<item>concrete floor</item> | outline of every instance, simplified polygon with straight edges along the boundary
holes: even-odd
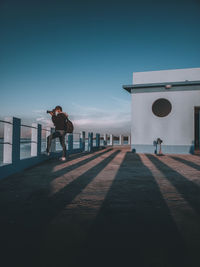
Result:
[[[200,266],[200,157],[193,155],[174,155],[160,156],[130,153],[128,148],[117,147],[103,150],[88,154],[72,155],[65,164],[54,159],[0,181],[0,211],[1,267],[24,267],[37,266],[49,267],[106,266],[167,267]]]

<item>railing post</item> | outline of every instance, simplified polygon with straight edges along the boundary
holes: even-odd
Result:
[[[51,128],[50,127],[46,127],[46,147],[47,149],[47,138],[51,133]],[[46,151],[46,149],[44,150]]]
[[[119,138],[119,145],[123,145],[124,141],[123,139],[123,135],[120,135]]]
[[[21,128],[20,130],[21,124],[21,119],[13,117],[13,143],[12,148],[13,146],[12,151],[12,163],[17,163],[20,159],[20,136]]]
[[[93,147],[93,133],[91,132],[89,133],[88,134],[88,151],[91,152]]]
[[[12,145],[13,131],[13,127],[12,122],[13,124],[13,118],[9,117],[8,119],[8,117],[4,119],[6,121],[10,123],[4,123],[4,136],[3,153],[3,163],[7,164],[12,163]]]
[[[70,154],[73,150],[73,134],[68,134],[68,151]]]
[[[199,115],[198,113],[199,121],[199,150],[200,148],[200,109],[199,111]]]
[[[7,164],[11,163],[15,164],[16,163],[20,160],[20,130],[21,120],[17,118],[13,117],[8,117],[10,118],[5,118],[5,121],[10,122],[4,124],[4,143],[5,143],[3,147],[3,163]]]
[[[36,123],[32,123],[32,127],[34,128],[31,128],[31,156],[37,156],[37,144],[38,140],[37,133],[37,125]]]
[[[128,139],[128,145],[132,144],[131,143],[131,136],[129,134]]]
[[[37,149],[37,156],[40,156],[41,155],[41,151],[42,139],[42,128],[41,124],[38,124],[37,127],[38,131],[37,138],[38,136]]]
[[[96,136],[96,147],[99,148],[100,146],[100,134],[97,133]]]
[[[110,134],[110,145],[113,146],[113,136],[114,135]]]
[[[107,134],[104,134],[104,146],[107,146]]]
[[[32,127],[31,138],[31,156],[40,156],[41,152],[41,134],[42,130],[41,129],[41,125],[39,124],[33,123],[32,125],[33,129]]]
[[[82,131],[80,135],[80,149],[83,151],[85,151],[85,131]]]

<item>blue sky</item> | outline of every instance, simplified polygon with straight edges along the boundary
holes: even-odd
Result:
[[[199,32],[200,24],[200,4],[199,0],[181,1],[161,1],[155,0],[125,1],[59,1],[37,1],[3,0],[0,5],[0,32],[1,36],[0,49],[0,96],[1,118],[5,116],[17,116],[31,122],[35,120],[44,124],[49,123],[48,116],[45,111],[52,108],[56,105],[61,105],[74,122],[77,130],[93,130],[99,132],[130,133],[130,95],[122,89],[122,84],[132,84],[132,72],[168,69],[200,67],[200,36]]]

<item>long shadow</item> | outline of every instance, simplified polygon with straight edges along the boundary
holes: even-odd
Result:
[[[113,149],[111,148],[106,150],[105,150],[99,153],[94,155],[79,162],[63,168],[61,170],[55,171],[53,172],[54,176],[58,177],[64,174],[86,164],[95,159],[111,151]]]
[[[75,266],[81,266],[81,262],[86,262],[88,266],[135,266],[139,267],[143,266],[148,267],[178,267],[189,266],[187,259],[187,254],[183,242],[176,225],[165,202],[153,175],[141,161],[137,154],[127,153],[123,162],[104,201],[96,219],[89,232],[84,244],[81,248],[76,250],[77,260]],[[76,255],[72,253],[72,258]]]
[[[199,171],[200,171],[200,165],[197,164],[191,161],[189,161],[185,159],[174,156],[170,156],[171,158],[178,161],[191,167]]]
[[[27,202],[28,200],[34,196],[37,198],[47,196],[50,190],[50,184],[53,180],[62,175],[79,167],[84,165],[97,158],[107,153],[113,149],[108,149],[82,160],[77,163],[71,165],[63,168],[57,171],[52,171],[55,167],[64,163],[57,160],[59,159],[51,159],[47,162],[41,163],[35,167],[31,167],[24,171],[15,175],[10,176],[0,181],[0,194],[8,194],[10,190],[17,195],[20,195],[21,191],[24,186],[24,183],[28,184],[33,182],[37,184],[36,179],[39,174],[40,178],[38,181],[38,186],[41,187],[41,182],[45,177],[46,182],[45,187],[43,185],[41,189],[37,188],[30,193],[22,200]],[[22,204],[17,198],[17,202],[15,204],[19,203],[20,207]],[[73,158],[73,159],[81,157],[79,156]],[[22,191],[26,191],[25,187]],[[73,160],[70,157],[69,161]],[[92,154],[91,152],[87,154]],[[11,198],[13,197],[11,193]],[[25,181],[28,180],[28,183]]]
[[[177,190],[182,196],[196,211],[196,212],[200,214],[200,187],[196,184],[185,177],[164,163],[162,162],[154,156],[150,155],[146,155],[152,162],[165,176],[170,182],[171,184],[175,186]]]
[[[36,197],[34,205],[36,208],[35,212],[30,215],[25,221],[23,218],[23,224],[32,225],[33,228],[41,228],[42,225],[46,226],[47,223],[53,219],[56,215],[60,213],[66,205],[70,204],[73,199],[79,194],[80,194],[83,189],[98,175],[105,166],[109,164],[120,151],[121,150],[117,150],[93,167],[78,177],[66,186],[56,193],[49,197],[45,195],[43,197],[39,198]],[[35,206],[36,202],[39,204]],[[38,216],[40,219],[38,222]]]
[[[82,160],[77,163],[71,165],[63,168],[62,169],[57,171],[53,171],[53,168],[65,163],[57,160],[59,159],[51,159],[45,162],[40,163],[36,166],[32,166],[26,170],[15,175],[12,175],[0,181],[0,185],[8,184],[9,180],[14,186],[14,184],[16,185],[20,183],[25,179],[27,179],[26,174],[31,171],[36,172],[39,170],[37,169],[43,167],[47,167],[46,174],[49,178],[49,183],[56,177],[65,173],[69,171],[71,171],[79,167],[84,165],[92,160],[96,159],[102,155],[107,153],[112,150],[112,148],[104,150],[101,152],[93,155],[93,152],[85,154],[82,153],[78,155],[70,155],[69,159],[67,160],[69,161],[83,157],[85,155],[92,155],[88,158]]]
[[[5,220],[1,225],[1,237],[4,242],[2,249],[6,250],[13,255],[13,258],[7,256],[7,263],[11,264],[3,266],[38,266],[40,245],[47,226],[53,218],[54,218],[64,209],[66,205],[70,204],[71,202],[101,171],[120,151],[118,150],[108,156],[99,163],[73,181],[51,197],[48,198],[49,188],[43,189],[43,194],[35,195],[28,199],[27,203],[23,203],[23,209],[17,209],[15,207],[11,210],[14,222],[10,226]],[[109,151],[107,150],[93,157],[93,159]],[[6,211],[4,206],[4,213],[7,217]],[[85,161],[85,163],[91,160],[91,158]],[[57,177],[61,174],[58,171]]]

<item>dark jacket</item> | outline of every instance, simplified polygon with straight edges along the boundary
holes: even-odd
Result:
[[[52,120],[54,124],[55,128],[55,130],[66,130],[67,126],[66,128],[66,120],[67,118],[65,114],[63,113],[59,113],[58,115],[54,115],[52,116]]]

